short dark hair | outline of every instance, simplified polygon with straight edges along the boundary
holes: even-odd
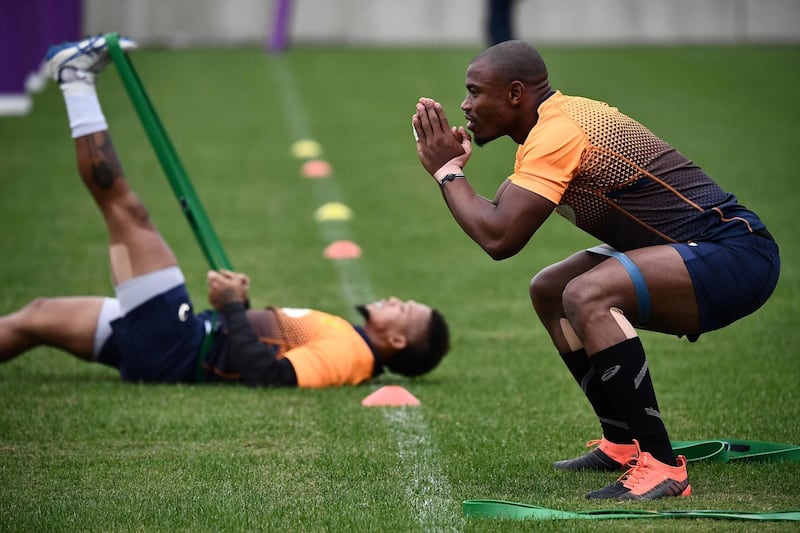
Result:
[[[473,62],[485,58],[506,84],[518,79],[528,85],[538,87],[548,82],[548,72],[545,63],[539,52],[531,45],[524,41],[518,40],[509,40],[497,44],[488,48],[473,58]]]
[[[393,372],[410,377],[418,376],[431,371],[438,365],[449,350],[450,346],[449,328],[443,315],[437,309],[432,309],[431,316],[428,324],[427,335],[423,343],[415,345],[410,344],[396,353],[384,364]]]

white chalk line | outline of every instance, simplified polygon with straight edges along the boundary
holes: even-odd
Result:
[[[398,455],[406,483],[406,494],[410,507],[418,513],[416,518],[421,530],[435,532],[463,530],[464,520],[460,512],[452,513],[452,489],[446,477],[438,467],[438,451],[420,407],[402,407],[398,408],[382,408],[385,422],[397,446]],[[293,76],[282,57],[269,57],[269,64],[279,90],[287,124],[294,140],[309,139],[310,128],[296,89]],[[343,296],[351,308],[355,305],[372,301],[375,297],[368,274],[358,259],[333,260]],[[332,176],[323,180],[315,180],[313,188],[316,200],[321,205],[334,201],[341,201],[341,195]],[[323,222],[318,225],[323,238],[329,242],[336,240],[354,240],[348,225],[342,221],[332,222]]]

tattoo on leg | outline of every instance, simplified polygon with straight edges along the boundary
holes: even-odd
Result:
[[[88,145],[91,173],[91,179],[98,188],[102,190],[108,190],[112,188],[115,180],[122,177],[122,168],[110,138],[107,134],[103,133],[101,137],[102,141],[99,145],[93,136],[88,139]]]

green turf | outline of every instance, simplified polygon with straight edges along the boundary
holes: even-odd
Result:
[[[535,319],[527,297],[527,282],[538,269],[594,242],[558,217],[549,221],[520,255],[500,263],[489,260],[452,221],[436,187],[417,162],[409,122],[420,95],[438,98],[458,123],[465,65],[477,50],[295,49],[277,58],[257,50],[143,50],[134,61],[235,268],[251,274],[253,303],[316,307],[351,315],[335,269],[320,253],[328,242],[313,217],[322,185],[301,179],[288,147],[302,134],[319,141],[334,169],[335,195],[356,213],[347,230],[365,251],[360,264],[376,296],[395,295],[429,301],[447,314],[453,331],[453,351],[433,374],[416,381],[385,377],[373,385],[324,391],[252,390],[241,387],[144,386],[120,383],[114,372],[43,348],[0,367],[0,531],[221,531],[624,530],[750,531],[754,524],[708,520],[639,520],[623,522],[514,523],[462,518],[461,501],[480,498],[504,499],[569,510],[620,506],[587,502],[582,495],[611,481],[614,476],[557,472],[548,466],[554,460],[578,454],[598,430],[588,406]],[[617,105],[678,147],[762,216],[782,247],[783,271],[776,293],[762,310],[722,331],[704,335],[698,343],[643,333],[663,414],[674,439],[738,438],[800,444],[800,367],[797,337],[800,279],[796,227],[800,47],[543,49],[555,86],[566,93],[591,96]],[[0,271],[0,313],[9,312],[38,295],[109,294],[105,235],[99,215],[76,175],[66,116],[58,89],[51,85],[35,99],[30,116],[0,119],[0,215],[4,225]],[[204,302],[205,263],[114,71],[101,78],[100,94],[126,173],[180,259],[197,304]],[[694,498],[631,505],[635,508],[770,511],[800,508],[800,466],[740,464],[691,466]],[[480,193],[490,197],[513,163],[514,144],[504,139],[476,151],[466,171]],[[403,384],[423,402],[417,410],[395,414],[360,406],[360,400],[380,384]],[[769,523],[758,529],[794,531],[792,525]],[[291,107],[282,88],[292,79]]]

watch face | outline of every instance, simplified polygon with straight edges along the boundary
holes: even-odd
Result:
[[[458,178],[465,178],[465,175],[462,173],[452,173],[444,176],[440,182],[439,182],[441,187],[444,187],[445,184],[450,181],[453,181]]]

